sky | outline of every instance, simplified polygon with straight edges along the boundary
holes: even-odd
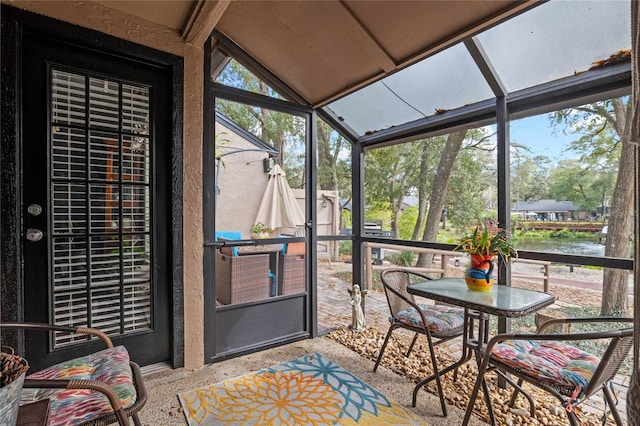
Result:
[[[565,152],[565,150],[573,140],[577,139],[578,136],[574,134],[563,134],[560,128],[555,131],[551,125],[547,113],[510,122],[510,133],[511,141],[528,146],[532,151],[529,156],[543,155],[549,157],[553,163],[565,159],[576,157],[577,154],[570,152]]]

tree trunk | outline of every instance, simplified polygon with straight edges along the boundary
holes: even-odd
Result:
[[[437,236],[441,213],[445,206],[449,181],[455,164],[456,159],[466,135],[466,131],[460,131],[448,135],[446,144],[442,152],[437,171],[433,182],[427,218],[422,240],[425,241],[435,241]],[[432,256],[424,253],[419,255],[416,266],[421,267],[426,267],[433,261]]]
[[[413,240],[417,240],[422,232],[425,217],[427,208],[427,196],[428,178],[427,169],[428,171],[429,150],[428,145],[425,143],[422,148],[420,167],[420,172],[418,184],[418,213],[415,226],[411,238]]]
[[[629,258],[631,254],[631,245],[633,236],[634,148],[630,143],[623,142],[617,179],[610,208],[610,214],[606,239],[605,256],[612,257]],[[601,315],[626,315],[629,309],[628,300],[628,282],[629,272],[625,270],[605,268],[603,278],[603,296],[601,310]]]

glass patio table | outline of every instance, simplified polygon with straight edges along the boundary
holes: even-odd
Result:
[[[478,364],[481,358],[483,345],[488,342],[489,335],[488,325],[489,315],[513,318],[520,317],[533,313],[555,302],[555,296],[547,293],[499,285],[494,285],[490,291],[486,292],[473,291],[468,288],[464,279],[456,278],[445,278],[410,284],[407,289],[408,293],[436,301],[464,308],[464,320],[463,349],[461,359],[440,371],[441,376],[465,363],[475,354]],[[420,381],[415,387],[413,394],[413,407],[416,403],[417,393],[422,386],[436,378],[434,374]],[[479,321],[477,339],[475,335],[475,320]],[[488,398],[488,390],[483,388],[484,394]],[[490,418],[494,417],[490,408]]]

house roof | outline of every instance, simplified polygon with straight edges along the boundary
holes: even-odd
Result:
[[[542,199],[544,200],[532,201],[521,201],[517,202],[512,211],[523,212],[559,212],[578,211],[579,207],[575,205],[570,201],[558,201],[550,199]]]
[[[272,155],[278,154],[278,151],[276,150],[270,145],[245,129],[233,121],[222,114],[216,111],[215,115],[216,121],[220,123],[240,136],[244,139],[256,146],[257,149],[260,149],[265,151]]]

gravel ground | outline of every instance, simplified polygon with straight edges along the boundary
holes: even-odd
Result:
[[[509,391],[498,387],[495,374],[491,373],[487,375],[493,408],[499,425],[557,425],[568,424],[564,410],[556,399],[544,392],[525,384],[525,388],[536,401],[535,416],[530,418],[528,402],[520,395],[513,409],[507,407],[511,395]],[[428,345],[420,338],[409,357],[403,356],[410,343],[410,336],[398,330],[387,346],[381,364],[416,383],[433,372],[428,355]],[[384,333],[374,328],[369,328],[360,334],[347,329],[341,329],[333,332],[328,336],[370,360],[376,360],[384,338]],[[474,362],[468,362],[459,369],[457,381],[453,382],[453,373],[449,373],[443,377],[442,383],[445,396],[448,403],[465,410],[477,376],[477,368]],[[601,413],[588,412],[580,406],[575,409],[582,426],[595,426],[602,425]],[[450,355],[459,351],[444,345],[436,349],[439,367],[446,366],[458,359]],[[474,414],[489,423],[488,412],[481,393],[475,403]],[[436,384],[432,382],[427,385],[429,392],[437,395]],[[610,415],[605,424],[616,425]]]
[[[520,395],[513,410],[507,406],[511,392],[497,387],[495,375],[491,372],[488,376],[492,399],[499,425],[547,425],[568,424],[564,410],[556,399],[546,393],[525,385],[537,403],[534,417],[528,415],[528,403]],[[550,273],[550,292],[555,295],[560,306],[577,306],[576,301],[583,307],[600,307],[602,290],[590,288],[581,288],[568,285],[568,282],[581,282],[586,287],[591,284],[596,287],[602,283],[602,271],[584,268],[574,267],[573,271],[566,265],[552,265]],[[421,339],[408,358],[403,355],[409,344],[409,336],[401,331],[396,331],[385,352],[382,364],[396,372],[416,382],[432,373],[426,342]],[[328,336],[363,356],[372,360],[376,359],[388,327],[386,305],[380,313],[367,312],[367,331],[360,333],[353,332],[344,326],[334,331]],[[449,403],[465,410],[477,373],[477,368],[473,362],[468,362],[459,370],[457,382],[453,382],[452,372],[445,376],[443,382],[444,392]],[[540,280],[528,278],[512,280],[514,286],[543,291],[541,266],[521,263],[513,265],[515,273],[531,276],[540,275]],[[456,361],[455,355],[460,353],[459,343],[446,343],[436,349],[440,367]],[[596,412],[592,409],[583,409],[579,406],[576,410],[581,425],[590,426],[602,425],[602,411]],[[339,263],[334,263],[331,271],[319,269],[318,274],[319,286],[323,281],[330,282],[330,286],[343,286],[336,277],[337,269],[351,269],[351,264],[341,267]],[[474,414],[488,421],[488,413],[481,395],[476,402]],[[464,266],[450,268],[450,276],[463,276]],[[329,317],[341,318],[344,325],[344,313],[333,312]],[[436,393],[435,384],[429,383],[428,392]],[[614,425],[613,418],[609,416],[606,425]],[[624,404],[620,404],[619,411],[625,411]],[[593,398],[601,399],[600,395]]]

